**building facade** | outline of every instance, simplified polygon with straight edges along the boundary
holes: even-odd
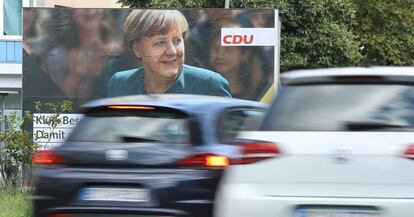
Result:
[[[0,103],[2,113],[4,108],[4,114],[1,114],[0,118],[7,116],[12,112],[21,112],[22,86],[22,39],[21,32],[22,12],[21,8],[24,6],[28,8],[33,1],[27,0],[0,0],[0,76]]]

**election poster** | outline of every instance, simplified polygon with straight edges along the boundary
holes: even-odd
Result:
[[[221,96],[260,101],[275,81],[275,56],[278,38],[275,23],[275,10],[265,9],[148,9],[24,8],[23,13],[23,110],[35,111],[34,102],[59,102],[70,99],[74,106],[74,114],[63,114],[62,120],[79,120],[78,112],[81,105],[92,100],[103,98],[142,94],[191,94]],[[64,141],[69,134],[74,121],[62,124],[56,132],[49,132],[42,122],[49,115],[47,111],[41,111],[36,117],[33,124],[33,134],[52,143]]]

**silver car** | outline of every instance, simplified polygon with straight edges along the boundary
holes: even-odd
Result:
[[[414,217],[414,67],[370,67],[368,68],[342,68],[303,70],[285,73],[281,77],[282,85],[276,99],[272,104],[259,131],[245,133],[241,135],[244,152],[227,171],[218,193],[215,212],[216,217],[392,217]]]

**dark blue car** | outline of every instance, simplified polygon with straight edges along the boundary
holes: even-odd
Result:
[[[84,116],[65,143],[52,150],[39,152],[34,157],[35,190],[33,195],[34,217],[114,217],[153,216],[211,216],[216,189],[224,170],[230,163],[232,159],[240,155],[240,147],[234,144],[238,131],[256,129],[267,105],[257,102],[228,98],[191,95],[152,95],[150,96],[135,96],[112,98],[94,101],[84,106]]]

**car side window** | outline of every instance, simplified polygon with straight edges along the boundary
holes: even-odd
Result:
[[[240,131],[248,131],[257,130],[262,120],[264,115],[264,109],[246,108],[234,108],[225,111],[221,114],[218,123],[217,132],[220,143],[229,144],[234,143],[237,136]]]

